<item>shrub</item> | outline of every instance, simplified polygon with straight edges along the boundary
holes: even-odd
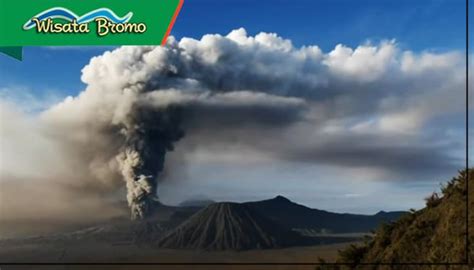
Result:
[[[359,246],[352,244],[349,247],[343,250],[339,251],[339,253],[340,261],[344,263],[348,263],[354,266],[362,262],[364,255],[368,250],[367,246]]]
[[[428,208],[432,208],[435,207],[440,204],[441,200],[441,198],[438,193],[434,192],[431,195],[425,198],[426,205]]]

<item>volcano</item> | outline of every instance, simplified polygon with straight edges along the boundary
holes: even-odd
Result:
[[[307,239],[292,231],[285,229],[270,219],[266,217],[254,209],[244,204],[224,202],[212,204],[196,213],[175,229],[158,241],[157,245],[164,248],[183,249],[226,250],[237,250],[278,248],[296,245],[301,245],[306,243]]]

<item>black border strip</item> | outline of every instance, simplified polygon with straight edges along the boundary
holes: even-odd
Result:
[[[228,263],[224,262],[206,263],[191,263],[193,262],[185,263],[129,263],[109,263],[103,262],[105,263],[2,263],[2,265],[9,265],[13,266],[16,265],[21,266],[25,265],[38,266],[91,266],[95,265],[100,266],[171,266],[280,266],[315,266],[319,265],[336,266],[354,266],[354,263],[333,263],[329,262],[325,263],[318,262],[318,263],[309,262],[305,263],[291,262],[287,263],[269,262],[246,262]],[[360,263],[356,266],[396,266],[400,265],[407,266],[466,266],[467,262],[451,263],[418,263]]]
[[[465,241],[466,245],[465,249],[466,257],[464,262],[454,263],[443,263],[439,262],[435,263],[416,263],[405,263],[401,262],[397,263],[360,263],[356,265],[369,266],[454,266],[464,266],[469,265],[469,255],[470,251],[469,238],[469,0],[465,0],[466,15],[465,36],[466,40],[465,47],[465,74],[466,78],[465,89],[466,106],[465,123],[465,143],[466,147],[465,151],[466,189],[466,208],[465,212],[466,218],[466,229],[465,233],[466,237]],[[101,266],[159,266],[315,266],[319,265],[336,266],[353,266],[353,263],[310,262],[306,263],[290,262],[284,262],[280,263],[272,262],[256,262],[228,263],[224,262],[206,263],[104,263],[33,263],[0,262],[0,266],[6,265],[43,266],[90,266],[94,265]]]
[[[469,242],[469,181],[469,0],[466,0],[466,34],[466,42],[465,46],[466,46],[465,54],[466,82],[466,90],[465,88],[466,94],[465,98],[466,100],[466,124],[465,122],[466,128],[465,140],[466,148],[466,164],[465,162],[466,170],[466,205],[465,213],[466,217],[466,241],[465,239],[466,247],[465,252],[466,254],[465,263],[469,264],[470,243]]]

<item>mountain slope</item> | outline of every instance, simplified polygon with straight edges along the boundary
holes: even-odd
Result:
[[[244,203],[248,206],[264,214],[281,225],[291,229],[297,228],[299,229],[304,228],[317,229],[323,232],[341,233],[362,232],[369,232],[382,223],[396,219],[405,212],[380,212],[373,216],[368,215],[346,214],[335,213],[311,208],[295,203],[282,196],[278,196],[272,199],[254,202]]]
[[[382,226],[376,231],[376,236],[372,241],[360,246],[353,246],[340,252],[339,262],[348,262],[356,264],[367,262],[425,262],[448,263],[459,263],[465,261],[466,257],[466,200],[469,195],[469,209],[474,209],[474,188],[472,182],[474,178],[474,173],[470,169],[469,178],[469,192],[466,188],[467,173],[463,171],[442,188],[442,195],[432,195],[426,199],[426,207],[420,210],[405,215],[396,222]],[[470,210],[468,218],[469,222],[470,262],[474,262],[474,215],[474,211]]]
[[[244,204],[232,203],[215,203],[201,210],[163,238],[157,244],[158,246],[168,248],[202,249],[211,250],[240,250],[260,248],[275,248],[289,246],[295,244],[303,244],[305,239],[296,233],[282,228],[269,219]]]

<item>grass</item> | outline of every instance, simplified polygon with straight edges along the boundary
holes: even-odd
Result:
[[[345,266],[335,267],[322,266],[316,269],[409,269],[407,265],[398,267],[385,266],[375,267],[362,266],[361,263],[464,263],[467,256],[472,265],[474,258],[474,211],[469,212],[469,242],[466,241],[466,201],[469,193],[469,209],[473,209],[474,193],[473,183],[467,191],[466,186],[466,181],[472,181],[474,177],[473,171],[469,169],[469,176],[466,171],[462,171],[444,185],[441,186],[441,193],[433,193],[425,199],[426,207],[420,210],[412,210],[395,222],[384,224],[377,229],[373,238],[360,245],[352,245],[340,251],[337,262],[350,264]],[[466,254],[466,244],[470,244],[470,253]],[[463,269],[463,266],[455,266],[449,269]],[[431,266],[427,269],[438,269],[438,266]],[[444,265],[441,269],[446,269]]]

